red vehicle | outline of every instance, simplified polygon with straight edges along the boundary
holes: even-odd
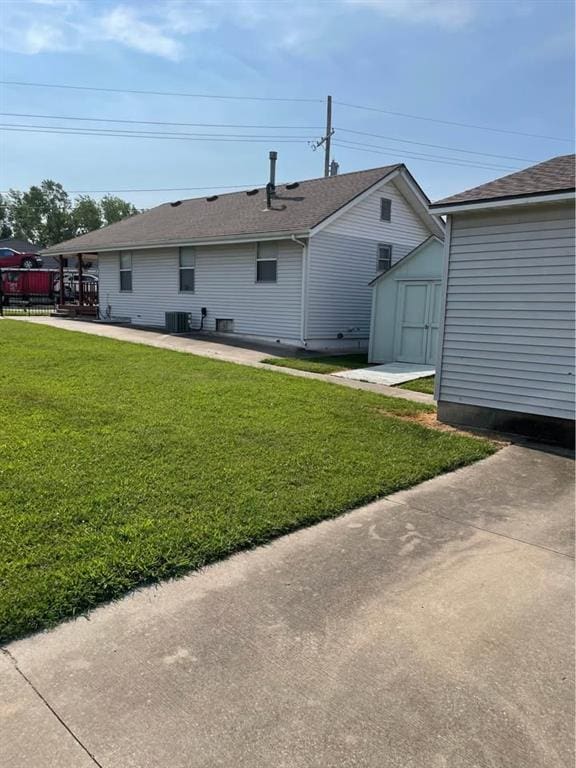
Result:
[[[10,248],[0,248],[0,268],[8,268],[12,267],[25,269],[40,268],[42,265],[42,260],[36,253],[24,253],[16,251]]]
[[[55,286],[57,275],[56,271],[42,270],[28,270],[14,269],[1,271],[1,292],[4,305],[8,305],[11,299],[17,303],[21,301],[27,303],[32,302],[45,303],[54,300],[56,296]]]

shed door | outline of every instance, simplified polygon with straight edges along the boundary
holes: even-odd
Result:
[[[440,312],[441,283],[436,281],[426,281],[408,281],[399,283],[399,297],[396,322],[396,360],[400,362],[435,365]]]

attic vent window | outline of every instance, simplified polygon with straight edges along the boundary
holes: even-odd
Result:
[[[388,271],[392,265],[392,245],[388,244],[378,244],[377,271],[380,273]]]
[[[391,220],[391,206],[392,202],[391,199],[385,198],[381,198],[380,205],[380,220],[390,222]]]
[[[218,199],[218,195],[214,195],[206,198],[207,201],[210,202],[216,201]]]
[[[254,189],[246,191],[246,195],[249,196],[253,196],[258,194],[259,190],[257,189]]]
[[[289,190],[295,189],[299,187],[299,183],[298,182],[294,182],[286,185],[286,189]]]

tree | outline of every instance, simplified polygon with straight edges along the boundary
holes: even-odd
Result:
[[[0,239],[10,238],[12,235],[12,229],[10,225],[10,211],[8,201],[0,193]]]
[[[10,189],[8,197],[13,231],[15,237],[26,239],[43,247],[49,246],[67,239],[73,236],[70,200],[62,185],[51,180],[44,180],[39,187],[34,185],[25,193]]]
[[[99,202],[87,195],[81,195],[72,202],[62,185],[51,180],[45,180],[38,186],[32,186],[26,193],[11,189],[6,197],[0,196],[0,236],[26,239],[42,247],[46,247],[116,222],[139,212],[133,204],[113,195],[107,195]]]
[[[103,224],[103,218],[101,208],[97,201],[87,195],[80,195],[76,200],[71,213],[73,232],[74,235],[80,235],[101,228]]]
[[[115,223],[123,219],[138,213],[138,209],[131,203],[123,200],[116,196],[110,195],[106,195],[101,199],[100,204],[104,220],[106,225]]]

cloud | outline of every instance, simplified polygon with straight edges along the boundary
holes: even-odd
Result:
[[[319,56],[343,42],[338,31],[346,27],[346,21],[361,12],[377,14],[397,23],[430,25],[456,29],[468,24],[475,18],[479,4],[474,0],[335,0],[330,4],[315,0],[291,0],[290,6],[283,2],[255,0],[159,0],[150,3],[133,0],[103,0],[97,3],[86,0],[0,0],[3,5],[3,24],[0,33],[0,47],[20,53],[35,54],[50,52],[93,50],[95,45],[105,43],[174,61],[184,58],[192,48],[192,37],[203,30],[232,27],[237,37],[249,33],[259,38],[259,47],[262,51],[283,50],[292,55]]]
[[[119,43],[136,50],[174,60],[180,59],[184,51],[183,44],[163,30],[162,26],[139,18],[135,10],[124,6],[119,6],[103,16],[99,20],[99,25],[105,40]]]
[[[24,32],[19,41],[19,48],[24,52],[30,54],[35,54],[53,51],[62,51],[67,50],[66,36],[64,31],[60,28],[46,23],[38,22],[32,22]]]
[[[417,24],[430,23],[437,26],[452,28],[459,28],[469,23],[476,17],[478,5],[471,0],[344,0],[348,5],[352,6],[369,8],[391,19],[407,23],[413,23]]]
[[[160,0],[153,4],[139,4],[128,2],[120,4],[108,3],[99,4],[77,0],[20,0],[20,2],[5,2],[3,8],[3,24],[0,33],[0,46],[6,50],[29,54],[81,50],[90,44],[108,42],[141,52],[175,61],[183,57],[186,51],[186,36],[210,26],[210,12],[218,7],[210,2],[199,2],[192,4],[178,0]]]

